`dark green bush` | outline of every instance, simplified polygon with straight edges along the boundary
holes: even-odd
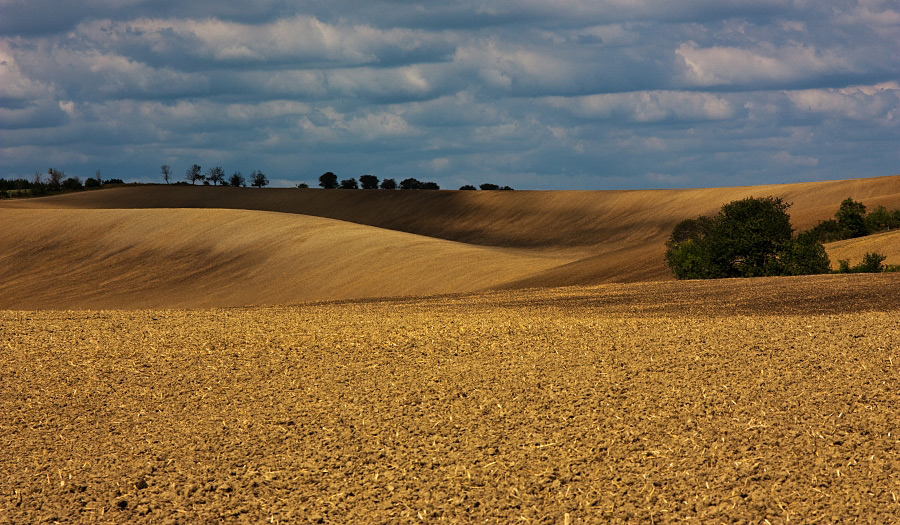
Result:
[[[62,187],[66,189],[75,190],[79,190],[83,188],[81,180],[77,177],[69,177],[62,182]]]
[[[854,268],[855,271],[861,273],[879,273],[884,270],[883,261],[887,258],[884,255],[876,253],[867,253],[864,256],[861,264]]]
[[[744,199],[726,204],[715,217],[701,217],[682,221],[676,225],[667,243],[666,260],[675,277],[679,279],[691,279],[788,275],[799,275],[828,272],[830,263],[824,249],[812,234],[793,237],[789,216],[786,211],[789,206],[778,197]]]

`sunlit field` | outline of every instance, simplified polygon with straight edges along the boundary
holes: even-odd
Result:
[[[210,522],[224,520],[279,523],[424,522],[578,523],[633,520],[638,522],[891,521],[900,513],[897,422],[900,315],[900,277],[895,274],[618,285],[446,296],[432,298],[225,309],[106,311],[8,311],[0,313],[0,349],[3,353],[0,406],[0,514],[7,522]]]

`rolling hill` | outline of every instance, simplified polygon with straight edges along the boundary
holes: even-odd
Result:
[[[183,186],[131,186],[32,199],[0,202],[0,308],[146,308],[231,306],[393,296],[428,295],[494,289],[662,280],[671,279],[663,260],[664,244],[674,224],[683,219],[716,212],[723,204],[743,197],[777,195],[792,203],[792,223],[800,230],[832,215],[842,200],[848,196],[872,206],[900,207],[900,176],[780,185],[686,190],[605,191],[371,191],[227,188]],[[889,256],[888,263],[900,263],[895,244],[875,237],[855,240],[852,247],[830,245],[834,261],[876,249]]]

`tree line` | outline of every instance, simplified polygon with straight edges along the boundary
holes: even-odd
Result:
[[[398,189],[405,190],[439,190],[440,186],[436,182],[420,181],[415,178],[405,178],[398,183],[394,178],[388,178],[381,180],[373,175],[367,174],[360,176],[359,180],[352,178],[339,180],[338,176],[332,172],[326,172],[320,176],[318,185],[325,189],[375,189],[394,190]],[[480,185],[481,190],[514,190],[508,186],[501,187],[495,184],[485,183]],[[475,186],[469,185],[464,185],[459,190],[476,190]],[[299,187],[308,187],[305,183]]]
[[[225,172],[221,166],[217,166],[210,168],[203,172],[201,166],[197,164],[192,164],[185,172],[184,180],[190,182],[194,186],[198,181],[204,185],[242,187],[246,187],[248,183],[248,179],[239,171],[234,172],[230,177],[226,178]],[[254,170],[249,177],[249,184],[254,187],[261,188],[268,185],[269,181],[265,174],[259,170]],[[167,164],[163,164],[160,168],[161,175],[166,184],[170,184],[173,175],[171,167]],[[175,183],[187,183],[179,181]]]
[[[899,227],[900,212],[888,212],[881,207],[870,221],[865,214],[865,206],[848,198],[843,201],[833,220],[823,221],[814,228],[795,235],[787,210],[790,205],[779,198],[770,196],[765,198],[749,198],[728,203],[714,217],[700,216],[695,219],[686,219],[676,224],[666,244],[666,261],[676,279],[697,279],[818,274],[831,272],[831,264],[822,242],[826,239],[835,240],[834,235],[866,235],[873,232],[872,228],[888,229]],[[900,266],[886,266],[882,263],[887,257],[877,253],[866,253],[860,265],[850,266],[849,261],[839,261],[838,273],[862,272],[900,271]]]
[[[104,185],[117,184],[124,184],[123,180],[116,178],[102,179],[100,170],[97,170],[94,177],[89,177],[84,180],[77,176],[68,176],[63,169],[49,168],[45,174],[36,170],[30,179],[21,178],[11,179],[0,178],[0,198],[8,198],[16,196],[27,196],[42,195],[53,192],[81,190],[85,188],[98,188]]]
[[[846,198],[840,205],[833,218],[820,222],[809,231],[821,242],[830,242],[860,237],[889,230],[900,228],[900,209],[889,211],[883,206],[878,206],[871,211],[867,213],[867,207],[861,202],[855,201],[851,198]]]

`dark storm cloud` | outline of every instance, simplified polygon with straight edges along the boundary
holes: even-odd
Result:
[[[632,0],[582,1],[502,0],[438,4],[412,1],[260,1],[76,0],[64,2],[0,0],[0,176],[26,175],[50,162],[70,172],[116,171],[123,178],[154,180],[158,165],[222,165],[227,171],[265,169],[272,180],[313,182],[324,170],[354,177],[367,172],[386,177],[438,180],[445,188],[488,180],[523,188],[592,188],[702,186],[839,178],[897,173],[900,155],[895,145],[900,137],[900,8],[886,1]]]

